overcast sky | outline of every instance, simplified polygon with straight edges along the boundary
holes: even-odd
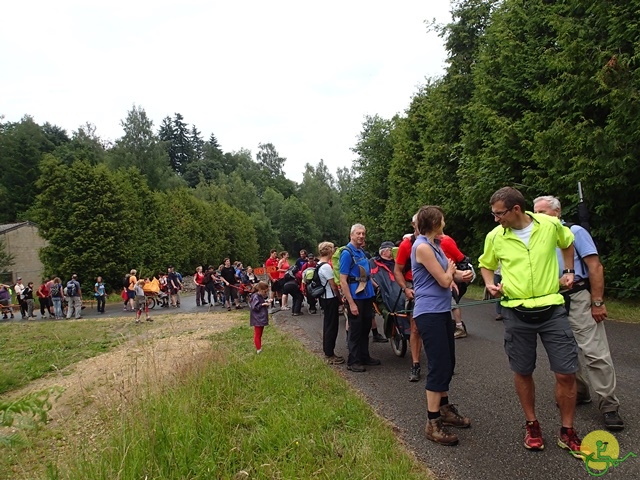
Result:
[[[134,104],[143,108],[158,127],[162,119],[180,112],[189,125],[195,124],[206,139],[213,132],[224,151],[251,150],[255,158],[258,144],[272,142],[281,156],[287,158],[286,171],[288,178],[301,182],[304,163],[316,164],[322,158],[334,174],[338,167],[351,166],[354,146],[365,116],[379,114],[386,119],[403,112],[425,78],[443,75],[445,52],[442,38],[427,32],[425,20],[450,21],[449,0],[399,0],[392,2],[352,0],[313,2],[276,0],[191,0],[173,1],[113,0],[105,1],[65,0],[45,1],[24,0],[3,3],[0,9],[0,113],[9,121],[17,121],[27,113],[38,123],[50,122],[72,132],[88,121],[96,126],[100,137],[113,140],[122,136],[121,122]]]

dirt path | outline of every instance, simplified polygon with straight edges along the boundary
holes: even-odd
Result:
[[[75,363],[53,375],[32,382],[24,388],[11,393],[10,398],[18,398],[30,392],[39,391],[58,386],[65,390],[53,404],[49,416],[48,428],[63,431],[65,436],[59,439],[57,446],[59,451],[78,441],[90,441],[103,431],[103,414],[115,405],[118,410],[136,397],[137,390],[166,385],[183,372],[190,363],[211,353],[210,335],[242,324],[244,318],[234,313],[222,315],[209,315],[187,314],[155,317],[156,322],[140,325],[141,333],[110,352]]]

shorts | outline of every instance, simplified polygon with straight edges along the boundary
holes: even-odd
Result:
[[[224,293],[225,297],[231,301],[235,301],[238,297],[238,289],[233,286],[227,285],[225,285],[224,289]]]
[[[275,292],[281,293],[283,289],[284,284],[284,280],[283,279],[279,279],[271,282],[271,289],[274,293]]]
[[[135,299],[135,308],[139,310],[144,310],[146,306],[146,297],[142,295],[138,295]]]
[[[10,302],[10,300],[8,299],[2,299],[4,300],[0,300],[0,305],[3,306],[9,306]]]
[[[127,299],[135,299],[136,295],[134,290],[127,290]]]
[[[456,359],[455,354],[454,324],[451,320],[451,312],[444,312],[440,313],[425,313],[413,318],[423,343],[425,353],[427,357],[427,366],[426,390],[437,392],[447,392],[454,372]]]
[[[566,312],[563,306],[556,306],[550,319],[540,323],[527,323],[519,319],[515,314],[512,309],[503,307],[502,312],[505,330],[504,337],[504,347],[509,360],[511,370],[522,375],[531,375],[536,368],[536,359],[537,337],[540,336],[550,362],[550,369],[554,372],[560,374],[572,374],[578,371],[578,347],[569,323]]]

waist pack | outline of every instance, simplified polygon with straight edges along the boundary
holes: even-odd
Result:
[[[536,324],[544,322],[550,319],[553,315],[558,305],[553,305],[541,307],[527,308],[519,306],[517,307],[513,307],[512,310],[517,317],[517,318],[526,323]]]

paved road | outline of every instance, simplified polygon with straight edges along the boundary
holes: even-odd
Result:
[[[592,478],[585,469],[583,463],[555,445],[560,420],[553,396],[553,378],[543,348],[539,346],[538,364],[535,375],[538,402],[537,411],[546,444],[545,451],[529,452],[522,446],[524,418],[513,387],[512,377],[503,348],[503,324],[494,320],[493,304],[465,307],[463,314],[469,333],[469,337],[456,341],[457,365],[450,392],[452,402],[458,404],[461,412],[472,419],[472,428],[457,431],[461,443],[456,447],[443,447],[426,440],[423,434],[426,417],[424,382],[408,383],[410,354],[403,358],[396,357],[389,344],[371,343],[372,356],[382,359],[382,367],[369,367],[366,373],[352,373],[344,365],[338,367],[353,386],[362,392],[378,412],[397,426],[401,437],[416,454],[441,479],[583,479]],[[640,423],[635,412],[640,410],[640,349],[638,345],[640,326],[610,321],[606,326],[618,377],[618,395],[622,404],[620,412],[626,423],[625,430],[615,434],[621,453],[634,452],[639,455],[609,470],[607,478],[640,479]],[[310,348],[321,354],[322,320],[319,315],[291,316],[289,312],[279,312],[275,314],[277,324],[295,327],[305,336]],[[581,435],[602,429],[601,416],[593,403],[577,407],[576,427]],[[338,338],[337,354],[347,356],[343,327]],[[423,352],[422,364],[424,373],[426,362]]]
[[[586,471],[583,464],[555,445],[555,436],[559,427],[559,416],[553,396],[553,379],[543,348],[539,346],[538,365],[535,375],[538,405],[537,410],[547,447],[543,452],[529,452],[522,447],[524,418],[513,388],[512,378],[503,349],[503,325],[493,319],[493,305],[479,305],[465,308],[463,314],[470,336],[457,341],[457,366],[450,393],[453,403],[458,404],[461,412],[472,419],[472,428],[458,431],[461,445],[454,447],[443,447],[426,440],[423,433],[426,416],[424,379],[416,383],[407,382],[411,356],[396,358],[389,344],[371,344],[371,354],[382,360],[382,367],[369,367],[366,373],[349,373],[344,365],[336,367],[355,388],[361,391],[380,414],[396,425],[401,438],[440,479],[506,480],[519,479],[593,479]],[[630,459],[608,472],[605,478],[622,479],[640,479],[640,423],[635,412],[640,410],[640,350],[639,343],[640,325],[608,321],[607,331],[618,375],[618,395],[622,403],[621,413],[626,423],[626,430],[615,434],[621,453],[636,452],[639,458]],[[304,307],[305,315],[293,318],[288,310],[274,314],[275,323],[296,332],[311,350],[321,353],[322,319],[321,315],[309,315]],[[602,428],[601,418],[594,403],[577,408],[576,427],[582,435]],[[152,313],[185,313],[206,311],[208,307],[195,307],[195,296],[183,296],[181,309],[155,309]],[[91,307],[82,311],[85,318],[128,315],[135,319],[134,312],[123,312],[122,303],[107,305],[106,314],[100,315]],[[347,356],[343,324],[338,339],[337,354]],[[424,373],[426,362],[424,354],[421,361]],[[225,311],[220,307],[214,307],[216,311]]]

